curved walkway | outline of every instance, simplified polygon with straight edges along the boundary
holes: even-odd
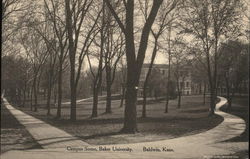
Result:
[[[13,158],[17,156],[25,158],[61,158],[102,158],[167,158],[208,158],[215,155],[227,155],[235,153],[236,151],[247,150],[248,148],[248,142],[233,143],[223,142],[228,139],[238,136],[244,132],[246,126],[244,120],[236,116],[229,114],[223,112],[218,109],[228,102],[224,97],[220,97],[220,102],[216,106],[216,114],[220,115],[224,118],[223,122],[214,128],[205,132],[198,134],[177,138],[173,139],[150,142],[131,144],[107,145],[101,145],[107,149],[111,149],[111,151],[102,152],[98,151],[87,151],[87,152],[79,150],[78,152],[72,151],[67,150],[65,146],[59,149],[34,150],[22,151],[14,151],[8,152],[1,156],[1,158]],[[80,144],[73,144],[75,148],[85,148],[84,144],[78,143]],[[123,152],[119,151],[112,151],[113,147],[125,149]],[[93,149],[99,149],[100,146],[94,146],[90,145],[86,147]],[[143,151],[145,148],[153,150],[154,149],[158,149],[161,151]],[[132,152],[128,152],[128,150]]]

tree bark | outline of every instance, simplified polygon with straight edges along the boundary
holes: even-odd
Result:
[[[177,85],[178,97],[178,101],[177,108],[179,109],[181,106],[181,92],[182,88],[179,87],[181,87],[179,83],[181,83],[179,81],[179,77],[177,77]],[[176,70],[179,71],[179,69]],[[179,76],[178,74],[177,76]],[[179,72],[178,71],[178,73],[179,73]]]
[[[205,106],[206,100],[206,83],[204,83],[203,98],[203,103]]]
[[[61,118],[61,109],[62,95],[62,62],[60,62],[59,70],[58,77],[58,93],[57,108],[57,118]]]
[[[70,116],[70,120],[72,121],[76,121],[76,88],[74,84],[74,82],[72,82],[71,87],[71,107],[70,111],[71,109]]]
[[[26,95],[27,87],[27,83],[26,81],[24,85],[23,96],[23,101],[22,105],[24,108],[26,101]]]
[[[47,115],[52,115],[50,114],[50,110],[51,102],[50,104],[51,98],[51,84],[49,84],[48,92],[47,99]]]
[[[35,108],[34,111],[37,112],[38,96],[37,93],[37,85],[35,85],[34,88],[34,101],[35,99],[34,108]]]
[[[56,106],[57,98],[57,92],[55,87],[55,85],[53,89],[54,97],[54,104],[52,105]]]
[[[149,67],[149,69],[147,73],[145,81],[143,87],[143,102],[142,113],[142,117],[145,118],[146,116],[146,110],[147,94],[147,88],[150,75],[151,75],[152,69],[154,62],[157,52],[157,49],[158,37],[155,37],[154,48],[152,54],[151,61]]]
[[[142,114],[142,118],[146,118],[146,108],[147,98],[146,100],[147,96],[147,93],[145,84],[144,82],[143,93],[143,101]]]
[[[111,85],[112,87],[111,78],[111,69],[109,65],[109,61],[106,67],[106,82],[107,90],[106,105],[106,112],[104,113],[109,113],[113,112],[111,110]]]
[[[33,93],[34,91],[33,84],[30,89],[31,89],[30,92],[30,109],[32,112],[33,108]]]
[[[214,115],[215,108],[216,104],[216,93],[214,87],[215,86],[210,86],[210,114],[208,115]]]
[[[139,81],[142,66],[144,61],[150,30],[157,14],[159,8],[162,3],[162,0],[154,1],[151,10],[142,30],[141,38],[137,56],[136,58],[134,35],[134,0],[129,0],[125,2],[126,6],[126,15],[125,26],[123,25],[118,16],[115,12],[114,9],[108,0],[105,0],[105,2],[118,23],[120,27],[125,35],[127,68],[127,83],[126,87],[125,108],[124,125],[121,132],[128,133],[133,133],[137,132],[137,114],[136,110],[137,92]]]
[[[52,70],[50,70],[51,69],[53,68],[49,68],[49,81],[48,89],[47,96],[47,115],[51,115],[50,111],[51,107],[51,101],[52,87],[52,78],[53,74]]]
[[[76,121],[76,90],[75,73],[75,58],[76,48],[74,48],[74,44],[73,33],[72,28],[73,30],[72,21],[72,13],[70,7],[70,2],[69,0],[65,0],[65,5],[66,17],[65,15],[66,21],[66,26],[68,35],[69,43],[68,45],[69,49],[70,68],[70,84],[71,100],[70,119],[72,121]]]
[[[97,107],[98,109],[98,89],[95,87],[97,87],[95,83],[93,89],[93,106],[92,113],[91,117],[93,118],[98,116]]]
[[[169,90],[170,86],[169,88],[170,80],[170,76],[171,70],[170,72],[171,66],[170,68],[171,60],[171,45],[170,47],[171,43],[170,45],[171,31],[171,25],[169,28],[168,47],[169,51],[168,49],[168,72],[167,83],[167,87],[166,100],[165,109],[165,113],[168,113],[169,99]]]
[[[123,104],[125,96],[125,89],[126,91],[124,84],[122,84],[122,91],[121,98],[120,107],[123,107]]]
[[[36,76],[38,75],[35,75],[33,82],[33,86],[31,87],[33,87],[32,91],[33,89],[32,94],[33,96],[34,94],[34,110],[36,113],[37,109],[37,77]],[[31,102],[31,111],[33,109],[33,105]]]
[[[137,93],[136,84],[132,82],[134,82],[135,81],[131,78],[127,78],[129,79],[127,80],[129,85],[127,86],[125,100],[125,111],[124,126],[121,132],[128,133],[134,133],[138,131],[137,128],[137,114],[136,107],[137,97]]]
[[[182,108],[181,107],[181,92],[178,92],[178,109]]]

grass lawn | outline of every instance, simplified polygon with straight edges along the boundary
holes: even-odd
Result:
[[[248,142],[249,140],[249,107],[249,97],[238,97],[240,96],[233,98],[232,106],[231,110],[227,110],[227,105],[223,106],[221,110],[225,111],[226,112],[240,117],[245,120],[246,124],[246,129],[242,135],[241,133],[241,136],[233,138],[227,141],[232,142]]]
[[[22,150],[36,148],[41,148],[39,144],[38,144],[24,127],[24,126],[19,123],[2,104],[1,107],[1,154],[10,150]]]
[[[133,134],[120,134],[119,131],[123,125],[124,108],[119,108],[120,100],[112,100],[112,114],[105,114],[105,101],[103,100],[99,101],[98,110],[99,116],[93,119],[89,118],[92,110],[92,102],[90,101],[82,102],[77,105],[77,121],[73,122],[69,121],[70,108],[68,104],[63,104],[62,109],[62,120],[55,119],[56,113],[56,108],[53,106],[51,110],[51,116],[46,115],[47,110],[45,104],[40,104],[39,107],[38,112],[34,112],[30,111],[29,106],[18,108],[59,128],[64,130],[69,133],[82,139],[90,144],[116,144],[133,143],[151,141],[155,141],[165,139],[169,139],[194,134],[204,132],[216,126],[223,121],[222,117],[216,115],[212,117],[208,117],[209,102],[205,105],[202,104],[202,96],[184,96],[182,102],[182,108],[177,109],[177,100],[171,100],[169,104],[169,113],[165,114],[164,112],[165,106],[165,102],[163,101],[156,103],[147,104],[147,118],[140,118],[142,105],[137,105],[138,119],[138,125],[139,133]]]

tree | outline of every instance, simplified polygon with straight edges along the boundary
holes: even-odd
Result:
[[[144,61],[146,49],[150,31],[153,23],[161,4],[162,4],[162,0],[154,1],[152,5],[151,10],[143,26],[138,51],[136,56],[135,44],[134,29],[134,7],[135,5],[133,0],[122,1],[125,9],[125,25],[121,20],[111,4],[109,0],[104,0],[118,24],[125,36],[126,55],[127,63],[127,75],[126,98],[125,102],[126,102],[125,110],[124,125],[123,129],[120,131],[128,133],[133,133],[137,131],[137,118],[136,120],[137,113],[136,109],[137,93],[139,81],[142,65]]]
[[[43,66],[49,54],[49,52],[46,47],[45,42],[44,44],[41,35],[35,31],[35,29],[31,29],[33,28],[28,25],[30,24],[24,24],[24,26],[20,32],[20,42],[24,49],[26,54],[27,58],[31,64],[33,73],[32,76],[31,103],[31,111],[33,107],[32,101],[32,97],[34,94],[34,111],[37,111],[38,97],[38,93],[40,81],[43,70]]]
[[[244,44],[239,41],[233,41],[231,40],[226,43],[222,44],[219,50],[219,51],[221,58],[219,62],[219,69],[218,71],[220,76],[222,77],[222,81],[224,81],[224,85],[226,88],[226,96],[228,100],[228,109],[230,110],[232,106],[232,101],[236,91],[237,91],[241,83],[247,79],[248,70],[246,66],[248,65],[248,57],[249,55],[247,50],[248,50],[249,45]]]
[[[200,87],[200,92],[204,93],[203,94],[203,105],[207,104],[206,103],[206,98],[207,88],[208,80],[207,75],[206,66],[204,61],[206,61],[205,58],[202,58],[195,56],[203,53],[202,52],[199,48],[200,47],[191,47],[189,53],[192,55],[190,56],[195,55],[194,59],[193,57],[192,60],[193,61],[192,64],[193,68],[196,68],[192,70],[192,81],[196,83],[199,83]]]
[[[43,13],[44,18],[44,22],[38,22],[34,21],[33,23],[31,20],[30,24],[34,29],[42,38],[46,46],[46,47],[48,54],[48,59],[45,63],[45,73],[46,79],[45,77],[47,89],[47,115],[52,115],[50,114],[51,106],[51,100],[52,92],[56,79],[56,72],[55,70],[57,61],[58,61],[57,53],[59,52],[59,48],[57,45],[56,36],[53,31],[54,31],[53,27],[53,23],[49,20],[49,16],[47,11],[45,10]]]
[[[161,70],[159,68],[155,67],[153,67],[151,72],[151,76],[149,77],[147,87],[149,95],[152,96],[152,94],[153,94],[156,100],[157,100],[159,96],[165,96],[166,92],[167,92],[166,87],[166,83],[167,85],[166,81],[167,77],[164,72],[164,75]]]
[[[9,17],[18,12],[20,12],[26,10],[28,6],[27,5],[24,1],[20,0],[3,0],[2,3],[2,20],[8,19]]]
[[[20,29],[20,25],[18,23],[19,20],[26,16],[27,16],[27,10],[29,10],[34,7],[33,4],[34,4],[33,1],[13,0],[2,0],[2,10],[1,15],[2,19],[2,36],[1,34],[2,40],[1,38],[2,44],[2,56],[4,56],[8,51],[10,45],[14,45],[13,40],[14,42],[15,36],[15,35],[18,31]]]
[[[5,91],[5,96],[7,97],[9,96],[11,101],[23,106],[25,105],[27,89],[27,86],[29,82],[28,74],[29,76],[30,65],[28,61],[24,58],[16,54],[14,57],[14,55],[10,55],[2,57],[2,61],[1,68],[2,72],[1,81],[2,81],[1,86]]]
[[[181,100],[184,83],[185,79],[188,77],[189,73],[186,67],[187,67],[187,59],[188,55],[187,51],[188,51],[186,44],[186,42],[182,39],[177,37],[173,43],[174,43],[172,49],[172,56],[173,70],[173,74],[176,81],[176,84],[178,96],[178,104],[177,108],[180,108],[181,106]]]
[[[108,27],[109,30],[108,33],[107,45],[104,58],[105,63],[106,77],[106,89],[107,93],[106,104],[106,113],[111,113],[111,91],[112,85],[114,81],[117,68],[117,65],[120,59],[124,54],[125,53],[123,49],[124,49],[124,38],[121,32],[118,32],[117,35],[115,35],[115,29],[117,28],[112,28]],[[119,35],[120,36],[116,37],[115,36]]]
[[[98,59],[98,64],[97,68],[93,68],[91,62],[90,58],[90,54],[87,54],[87,58],[89,65],[89,69],[92,76],[92,80],[93,98],[93,104],[92,113],[91,117],[97,117],[98,115],[98,93],[100,89],[102,84],[102,79],[103,71],[105,68],[105,64],[103,67],[104,51],[104,46],[106,42],[107,27],[108,23],[105,18],[106,18],[106,12],[104,3],[102,3],[101,10],[102,15],[101,18],[102,18],[101,21],[97,21],[100,23],[97,23],[98,33],[100,33],[100,41],[98,41],[95,39],[93,39],[95,45],[99,47],[101,49],[92,51],[93,52],[92,55]]]
[[[65,62],[67,55],[68,51],[67,42],[68,44],[68,39],[66,35],[65,18],[64,12],[62,12],[61,8],[65,8],[64,3],[60,3],[59,1],[53,0],[44,0],[44,3],[46,11],[48,14],[48,18],[47,20],[51,22],[55,35],[55,39],[58,43],[58,45],[56,48],[53,47],[58,59],[58,75],[57,86],[58,90],[57,95],[58,93],[57,108],[57,118],[59,118],[61,117],[61,113],[62,93],[62,88],[63,70],[64,70],[63,66]]]
[[[126,65],[123,57],[122,57],[119,63],[119,70],[120,70],[118,74],[119,79],[118,77],[117,79],[119,80],[119,84],[121,85],[121,96],[120,107],[123,107],[124,103],[125,94],[126,88],[126,84],[125,86],[126,82],[126,74],[127,76],[126,69],[127,71],[126,66]]]
[[[183,24],[182,26],[185,33],[188,33],[194,36],[194,40],[202,46],[203,53],[202,57],[205,57],[206,61],[206,68],[210,89],[210,115],[213,115],[216,103],[216,94],[218,79],[218,62],[219,58],[218,51],[218,47],[223,39],[237,35],[234,33],[237,33],[239,28],[237,23],[240,17],[241,1],[233,0],[204,0],[200,1],[196,0],[191,0],[189,1],[185,1],[184,5],[184,9],[181,13],[181,16]]]
[[[70,71],[70,79],[71,109],[70,118],[73,122],[74,121],[76,120],[76,95],[77,87],[80,76],[82,65],[84,58],[89,51],[89,48],[94,39],[98,32],[97,33],[96,25],[101,13],[101,10],[97,11],[97,15],[94,16],[94,20],[91,18],[87,18],[88,16],[93,17],[93,15],[91,15],[90,9],[94,10],[97,8],[92,6],[95,6],[94,1],[92,0],[83,0],[85,1],[78,0],[74,1],[70,0],[65,0],[65,7],[66,17],[65,15],[66,23],[66,30],[67,34],[69,51]],[[85,24],[85,28],[83,28],[82,24]],[[82,46],[79,46],[80,41],[82,44]],[[76,66],[76,62],[78,62],[78,67]],[[76,61],[77,59],[77,54],[78,56],[78,61]],[[97,6],[101,6],[98,4],[96,4]],[[80,51],[78,48],[81,47]],[[85,22],[87,23],[82,23]],[[84,36],[79,36],[82,35]]]
[[[142,117],[146,117],[146,107],[147,89],[148,81],[150,76],[153,65],[158,49],[158,40],[160,37],[164,32],[169,25],[170,23],[170,22],[174,19],[169,17],[169,14],[174,10],[178,3],[178,1],[174,0],[167,3],[163,3],[160,8],[159,11],[158,17],[156,17],[155,23],[156,24],[152,26],[156,28],[155,29],[151,29],[151,32],[153,36],[154,40],[154,45],[152,53],[151,61],[149,67],[143,86],[143,102]],[[147,19],[147,15],[149,2],[147,1],[145,1],[145,7],[142,6],[144,6],[142,2],[140,0],[140,7],[143,13],[145,20]]]

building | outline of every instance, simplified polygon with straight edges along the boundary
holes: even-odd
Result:
[[[171,73],[170,80],[174,82],[176,86],[176,92],[178,91],[177,86],[177,82],[179,85],[179,87],[182,93],[182,95],[186,95],[199,94],[201,89],[200,87],[201,87],[199,83],[195,83],[193,80],[192,73],[192,66],[187,64],[180,69],[178,74],[179,76],[179,81],[178,83],[176,79],[176,75],[174,71],[171,71]],[[163,83],[167,81],[168,73],[168,65],[164,64],[154,64],[152,69],[151,76],[155,76],[152,78],[156,78],[161,79],[157,85],[162,85],[160,86],[162,89],[166,88],[166,82],[165,84],[165,88]],[[144,82],[146,78],[147,73],[149,69],[150,64],[143,64],[141,72],[139,88],[139,95],[142,95],[142,90]],[[151,89],[148,90],[155,92],[157,90]],[[149,94],[151,95],[155,93],[150,92]],[[170,67],[174,67],[176,66],[172,66]]]

